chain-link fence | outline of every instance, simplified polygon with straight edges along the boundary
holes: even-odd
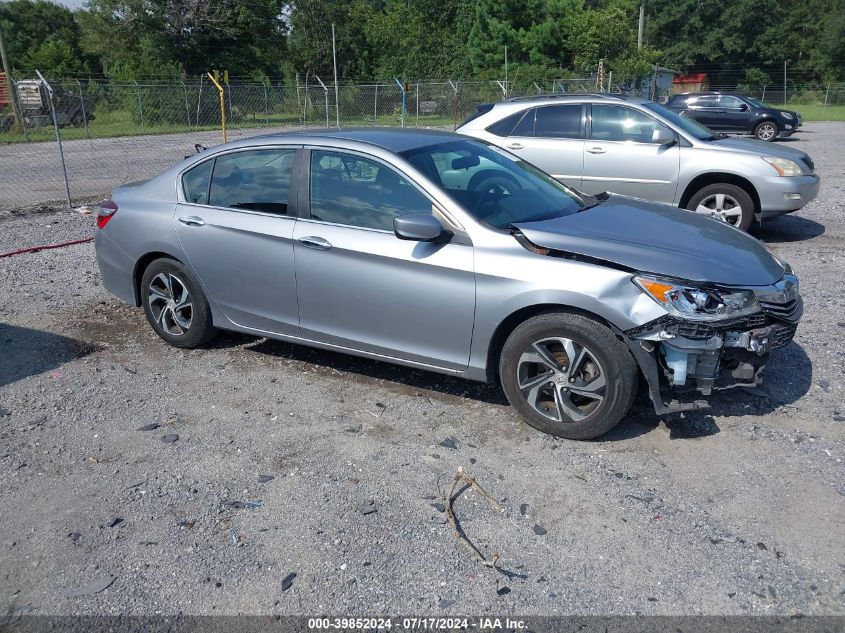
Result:
[[[17,79],[11,93],[17,103],[17,114],[10,104],[0,111],[0,209],[11,209],[58,202],[76,203],[101,196],[120,184],[150,177],[192,152],[195,144],[209,146],[222,142],[222,113],[225,117],[228,140],[303,127],[414,126],[454,128],[481,103],[494,102],[510,97],[550,92],[582,93],[609,90],[663,99],[667,95],[653,91],[654,84],[647,79],[634,85],[604,85],[596,76],[553,80],[546,84],[512,81],[382,82],[330,85],[313,76],[292,85],[270,84],[224,84],[222,110],[219,91],[208,78],[174,83],[116,83],[89,81],[49,84],[39,79]],[[845,84],[829,86],[788,86],[787,103],[808,100],[823,106],[845,103]],[[743,86],[742,91],[774,103],[783,101],[783,88]]]

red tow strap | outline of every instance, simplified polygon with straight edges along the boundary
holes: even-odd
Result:
[[[42,246],[38,246],[21,249],[4,253],[0,253],[0,258],[27,253],[35,253],[44,250],[55,249],[73,245],[85,243],[93,241],[94,237],[93,236],[88,238],[70,241],[54,244]]]

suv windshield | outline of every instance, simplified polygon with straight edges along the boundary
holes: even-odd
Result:
[[[692,119],[681,115],[655,102],[646,102],[641,104],[645,108],[661,116],[694,137],[699,140],[714,140],[718,137],[712,130]]]
[[[405,151],[400,154],[439,186],[476,219],[494,228],[505,229],[516,223],[544,220],[573,214],[585,207],[585,202],[573,192],[544,172],[496,147],[474,140],[460,140]]]
[[[744,99],[755,107],[760,108],[771,108],[766,104],[757,98],[744,97]]]

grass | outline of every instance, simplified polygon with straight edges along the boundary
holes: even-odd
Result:
[[[142,126],[133,120],[130,113],[125,111],[114,111],[98,116],[90,122],[88,128],[67,126],[61,128],[62,140],[184,133],[220,130],[219,123],[198,126],[183,124],[146,124]],[[226,124],[229,130],[269,127],[297,126],[302,124],[299,113],[277,113],[267,116],[262,113],[244,115],[235,122]],[[39,141],[52,141],[56,138],[53,126],[45,126],[40,128],[27,130],[26,134],[14,131],[0,133],[0,143],[15,143]],[[374,116],[341,117],[341,125],[345,127],[358,126],[400,126],[400,116],[391,114]],[[451,118],[437,115],[425,115],[418,117],[410,113],[406,117],[406,126],[445,126],[454,124]],[[311,114],[304,125],[314,127],[324,126],[326,122],[325,116]],[[335,122],[334,112],[330,111],[328,120],[329,126],[333,126]]]
[[[806,105],[800,104],[794,104],[778,105],[772,104],[772,107],[795,111],[802,115],[803,122],[822,121],[845,121],[845,105],[830,105],[826,106],[817,104]]]

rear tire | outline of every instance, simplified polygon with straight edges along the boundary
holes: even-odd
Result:
[[[772,121],[763,121],[756,126],[754,130],[754,134],[757,139],[764,141],[773,141],[778,137],[779,131],[778,125]]]
[[[745,190],[738,186],[725,183],[717,183],[702,188],[692,196],[687,204],[686,208],[691,211],[711,216],[726,222],[744,231],[748,231],[753,221],[755,209],[753,199]]]
[[[147,318],[154,331],[164,340],[172,346],[189,349],[200,347],[214,338],[219,331],[213,326],[211,310],[208,302],[197,279],[186,267],[176,260],[163,258],[154,260],[145,270],[141,282],[141,300]]]
[[[508,400],[528,424],[543,432],[568,439],[585,440],[600,436],[612,429],[626,416],[636,396],[638,383],[638,375],[635,362],[624,343],[618,339],[609,328],[587,317],[558,312],[538,315],[523,322],[508,337],[502,349],[499,366],[500,381]]]

